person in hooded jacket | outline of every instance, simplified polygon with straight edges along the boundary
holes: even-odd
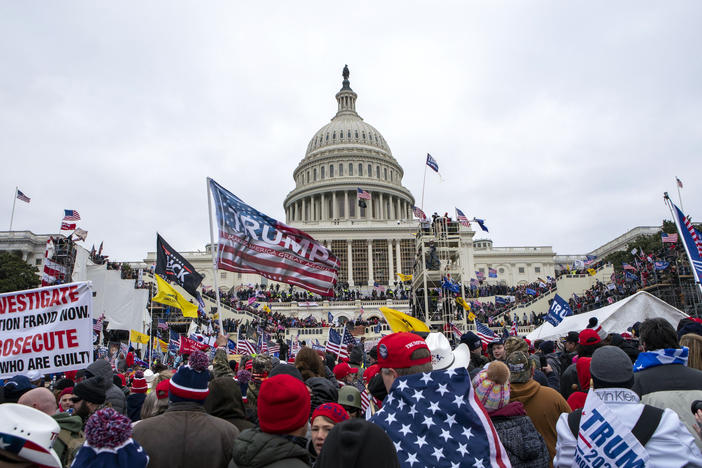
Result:
[[[309,468],[309,457],[306,438],[310,408],[310,399],[308,390],[300,380],[288,374],[278,374],[262,382],[257,401],[257,409],[260,426],[244,430],[234,442],[233,456],[228,468]]]
[[[586,328],[579,333],[579,341],[577,347],[577,358],[584,357],[591,357],[595,350],[602,346],[601,339],[597,332],[591,328]],[[576,363],[572,363],[569,367],[562,371],[560,382],[560,392],[565,400],[575,391],[580,390],[577,372]]]
[[[316,468],[399,468],[400,465],[394,443],[383,429],[371,422],[361,419],[351,419],[335,425],[326,438],[323,450],[315,465]]]
[[[336,384],[323,377],[313,377],[308,379],[304,382],[310,390],[311,402],[311,410],[310,415],[319,406],[325,403],[333,402],[337,402],[338,398],[338,388]]]
[[[225,420],[236,426],[240,432],[255,426],[254,424],[246,419],[246,414],[241,395],[240,386],[230,377],[224,377],[215,378],[209,384],[209,393],[204,404],[205,410],[211,415]]]
[[[550,459],[547,447],[542,436],[535,428],[522,403],[518,401],[510,402],[510,376],[509,367],[500,361],[493,361],[488,365],[487,369],[480,371],[472,381],[477,399],[483,404],[508,454],[512,467],[525,467],[544,468],[549,466]]]
[[[121,389],[114,384],[113,379],[113,371],[107,360],[102,359],[98,359],[86,368],[86,377],[102,377],[102,381],[104,386],[106,397],[106,403],[109,403],[113,409],[124,415],[127,413],[127,406],[125,394]]]

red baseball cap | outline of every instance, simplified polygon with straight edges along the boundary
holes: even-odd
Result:
[[[338,364],[334,367],[333,372],[337,380],[341,380],[347,376],[347,375],[359,372],[359,368],[352,368],[347,362],[343,362]]]
[[[373,364],[366,369],[363,374],[363,378],[364,382],[368,382],[378,373],[380,369],[378,365],[379,364]]]
[[[581,331],[579,335],[579,345],[594,345],[600,343],[601,339],[597,332],[594,329],[588,328]]]
[[[398,332],[386,336],[381,339],[377,347],[379,368],[406,368],[431,362],[431,353],[424,339],[417,334],[406,332]],[[411,359],[412,352],[421,349],[427,349],[427,357],[414,360]]]

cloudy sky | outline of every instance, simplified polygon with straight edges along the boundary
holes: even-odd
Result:
[[[702,216],[702,62],[700,58],[702,2],[628,1],[345,2],[336,7],[329,2],[50,2],[0,1],[0,183],[5,201],[0,212],[8,229],[15,185],[32,198],[30,205],[18,201],[13,228],[47,234],[58,230],[64,207],[79,210],[89,245],[105,242],[105,253],[115,260],[140,260],[154,247],[157,230],[178,250],[201,250],[209,238],[205,177],[210,176],[259,210],[283,221],[283,199],[293,187],[292,172],[302,158],[310,137],[334,115],[343,64],[348,63],[361,117],[381,131],[405,171],[403,183],[420,200],[426,152],[436,157],[445,181],[428,173],[424,211],[450,211],[457,206],[470,216],[485,218],[496,246],[550,245],[560,254],[585,253],[638,225],[656,225],[670,215],[661,198],[664,190],[676,195],[674,176],[684,180],[683,206],[698,222]]]

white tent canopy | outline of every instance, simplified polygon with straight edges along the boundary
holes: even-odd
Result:
[[[656,297],[644,291],[641,291],[627,298],[596,310],[567,317],[556,327],[547,322],[537,328],[525,337],[532,342],[537,339],[552,340],[565,335],[571,331],[579,332],[586,328],[591,317],[596,317],[603,330],[609,333],[623,333],[636,322],[651,318],[664,318],[675,328],[681,319],[687,317],[685,313]]]

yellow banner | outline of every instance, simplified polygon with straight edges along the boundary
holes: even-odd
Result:
[[[383,306],[379,308],[379,309],[384,316],[388,324],[393,332],[409,332],[413,331],[428,332],[431,331],[426,324],[420,320],[403,313],[399,311]]]
[[[474,321],[476,319],[476,315],[472,312],[469,312],[468,317],[467,315],[467,320],[470,321]]]
[[[406,275],[401,273],[396,273],[396,274],[402,282],[407,281],[411,281],[413,277],[410,273],[410,275]]]
[[[595,276],[596,274],[596,270],[591,268],[587,269],[588,272],[591,276]]]
[[[267,304],[264,304],[262,308],[263,311],[270,314],[271,310]]]
[[[162,352],[164,353],[168,351],[168,343],[155,337],[153,339],[153,346],[155,347],[159,346]]]
[[[471,308],[470,304],[465,301],[462,297],[456,297],[456,303],[463,307],[465,311],[469,311],[472,309]]]
[[[144,334],[134,330],[130,330],[130,342],[134,343],[143,344],[148,344],[150,339],[149,335]]]
[[[151,301],[181,309],[183,317],[188,317],[197,318],[198,306],[189,302],[169,284],[158,275],[153,275],[156,277],[158,288],[158,294]]]

